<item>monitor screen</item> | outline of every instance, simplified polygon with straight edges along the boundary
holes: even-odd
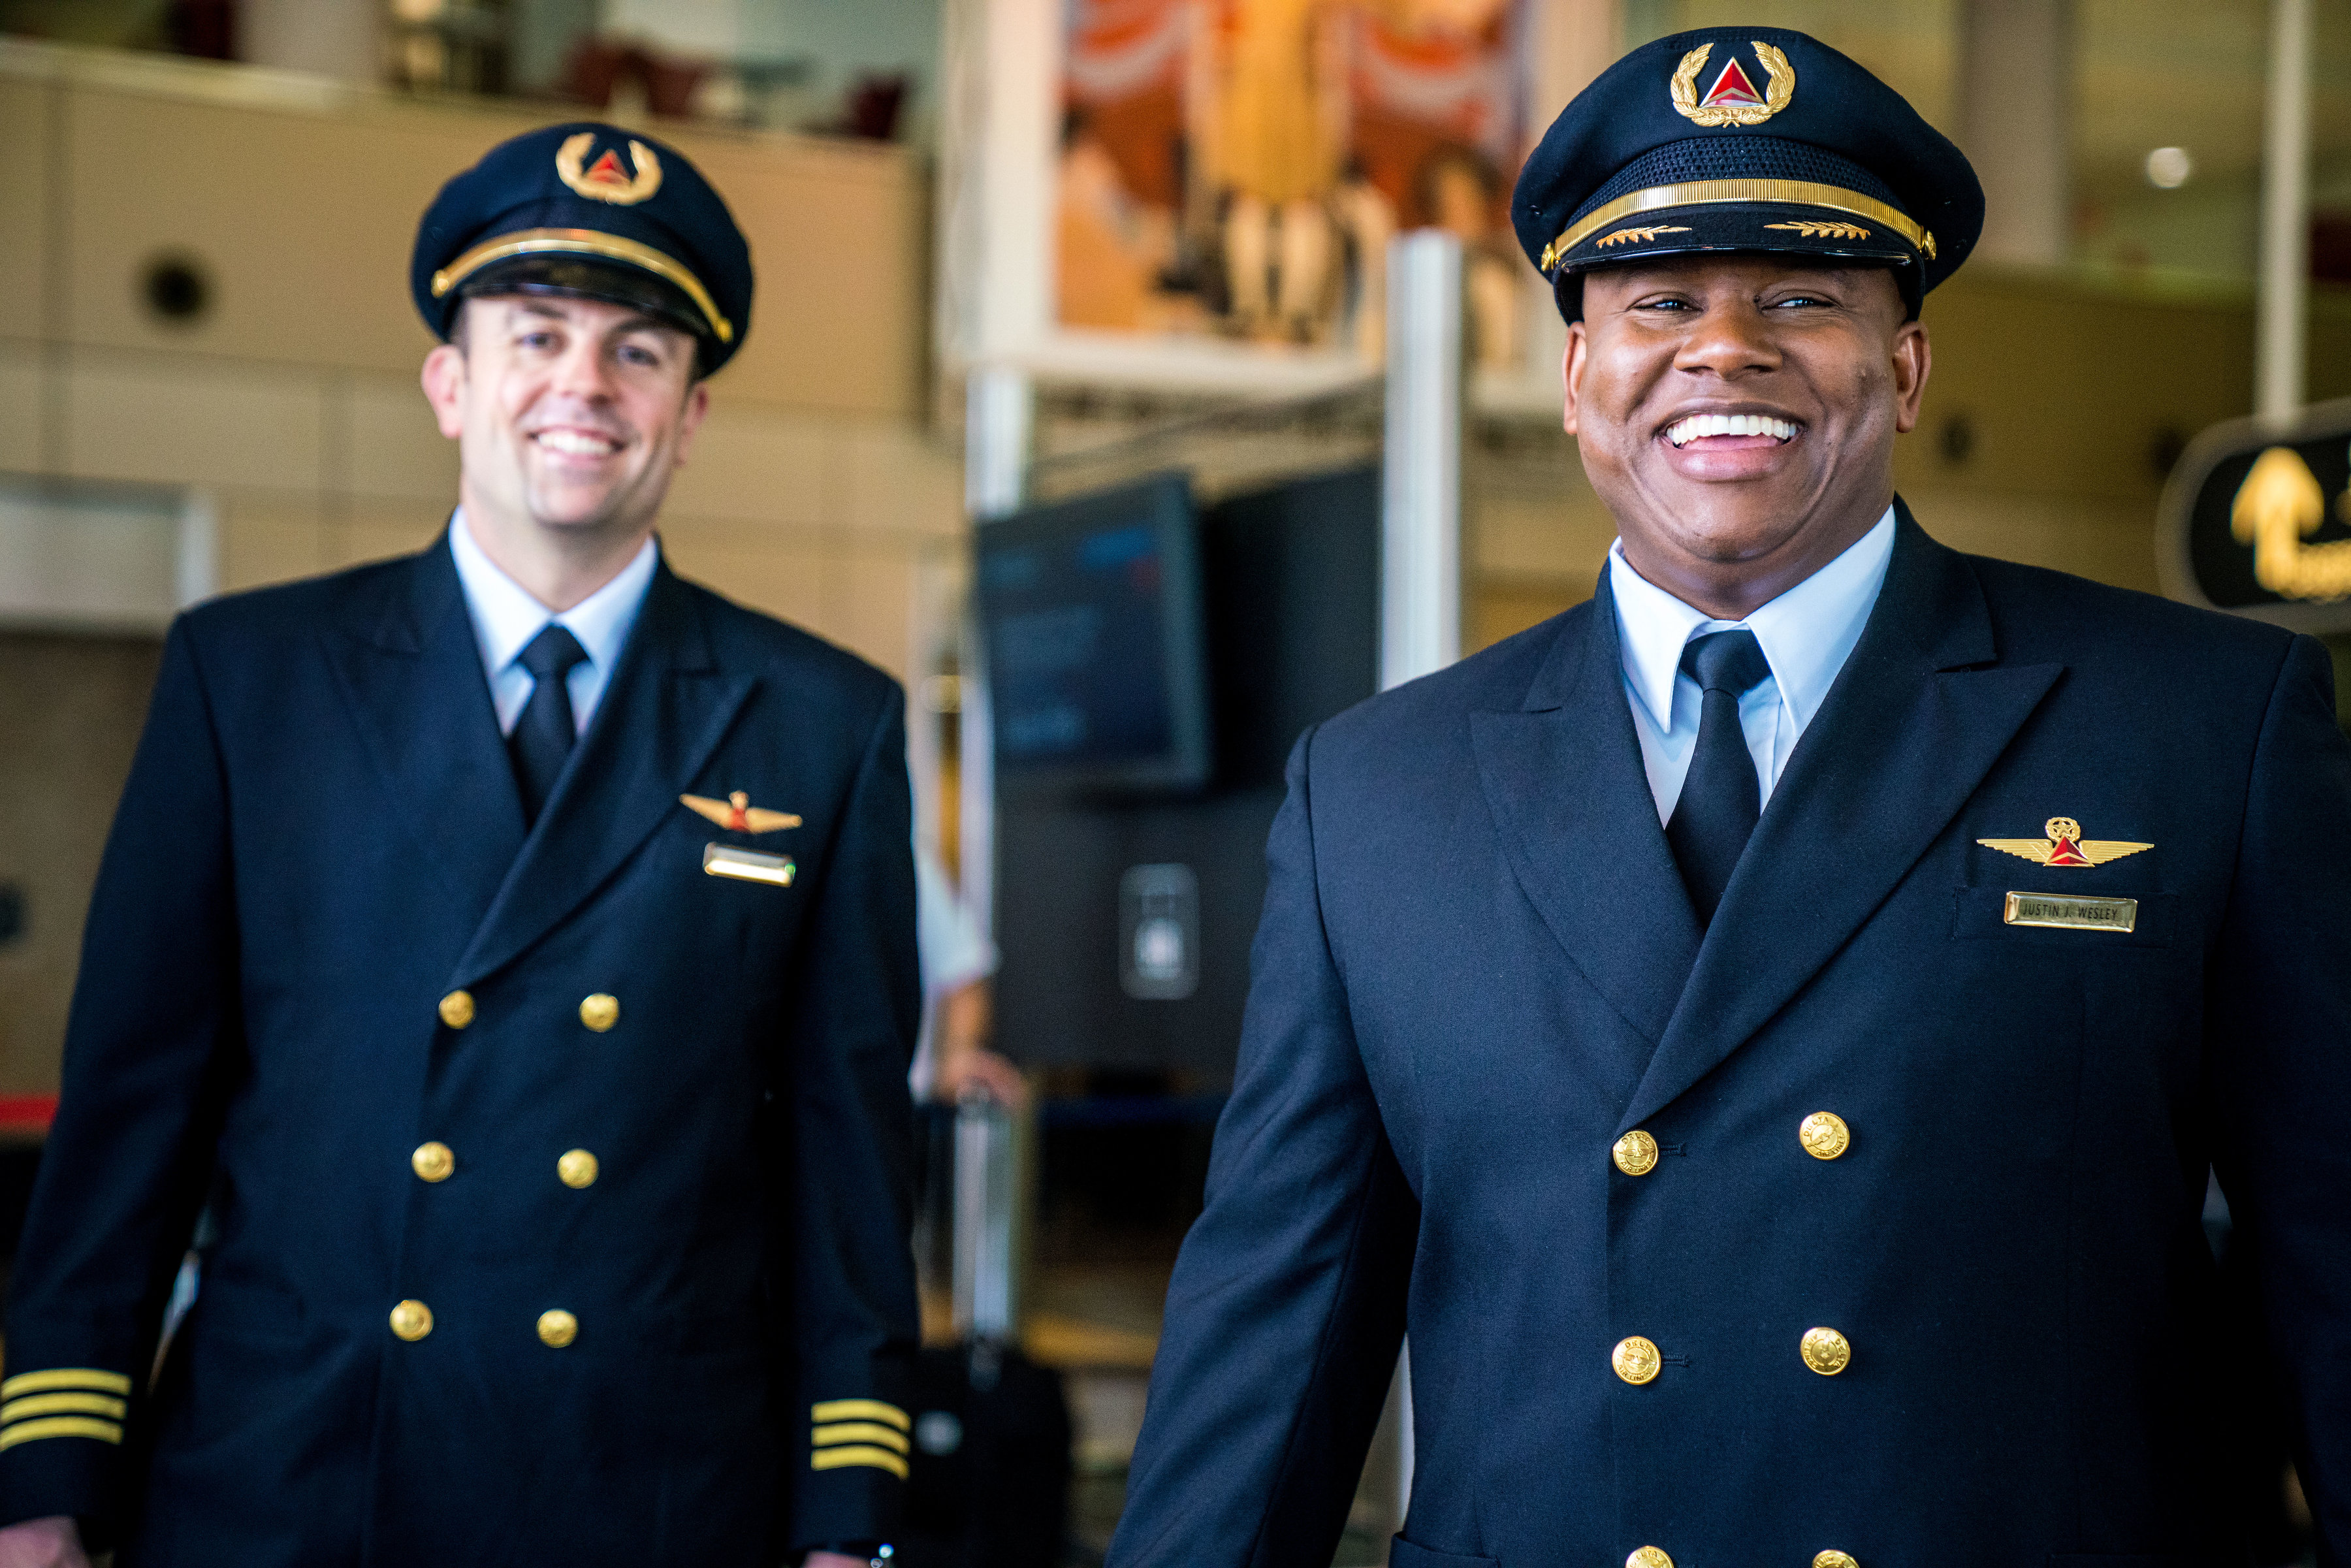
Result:
[[[977,546],[979,616],[991,706],[997,772],[1008,785],[1026,781],[1112,788],[1190,788],[1206,782],[1209,766],[1196,531],[1187,480],[1178,474],[1022,511],[980,527]]]

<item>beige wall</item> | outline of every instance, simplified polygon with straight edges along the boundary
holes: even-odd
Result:
[[[455,462],[416,390],[415,369],[432,341],[407,300],[406,268],[415,221],[439,184],[502,138],[556,117],[467,103],[428,103],[267,72],[0,43],[0,211],[14,214],[0,247],[0,470],[203,486],[220,511],[223,586],[241,588],[414,549],[433,536],[454,498]],[[904,675],[915,655],[916,572],[951,549],[962,526],[958,458],[924,430],[925,174],[918,160],[893,147],[660,126],[723,190],[751,242],[760,288],[745,349],[713,382],[713,419],[664,519],[674,564],[737,599],[793,619]],[[141,303],[139,283],[151,258],[171,252],[196,256],[214,280],[214,308],[193,328],[160,321]]]

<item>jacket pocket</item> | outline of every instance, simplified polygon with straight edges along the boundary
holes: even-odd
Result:
[[[1498,1561],[1492,1558],[1439,1552],[1415,1544],[1399,1534],[1393,1539],[1387,1568],[1500,1568]]]

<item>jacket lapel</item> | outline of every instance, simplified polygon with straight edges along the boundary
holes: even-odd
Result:
[[[525,839],[519,796],[504,747],[475,636],[445,535],[427,551],[384,570],[371,591],[360,594],[340,634],[327,638],[327,653],[371,758],[384,777],[394,814],[458,897],[459,931],[472,931],[486,912]],[[447,831],[453,821],[468,824],[465,833]]]
[[[756,681],[718,668],[692,595],[664,563],[654,575],[640,619],[591,721],[467,948],[452,983],[469,985],[514,959],[587,900],[670,814],[750,694]]]
[[[1795,751],[1729,883],[1660,1044],[1620,1126],[1628,1129],[1678,1097],[1767,1023],[1838,951],[1937,840],[2063,672],[2063,665],[2001,666],[1982,591],[1964,558],[1927,538],[1897,500],[1897,538],[1885,584],[1855,649]]]
[[[1604,571],[1594,599],[1562,619],[1553,646],[1518,712],[1472,712],[1472,740],[1484,794],[1496,818],[1510,863],[1520,886],[1574,964],[1627,1022],[1653,1044],[1662,1039],[1698,947],[1699,930],[1657,818],[1625,690],[1613,601]]]

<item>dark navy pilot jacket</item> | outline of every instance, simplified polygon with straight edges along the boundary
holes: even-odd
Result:
[[[916,1330],[907,1224],[908,1066],[917,1001],[902,698],[888,677],[815,639],[659,571],[608,688],[535,829],[526,828],[446,538],[423,555],[214,602],[177,623],[97,887],[67,1047],[64,1087],[14,1279],[0,1416],[0,1492],[8,1520],[67,1512],[122,1541],[124,1564],[772,1564],[794,1546],[887,1539],[903,1473],[903,1377]],[[162,1300],[204,1204],[218,1221],[196,1302],[148,1392]],[[714,826],[679,800],[738,791],[803,823],[758,838]],[[711,841],[792,858],[789,887],[705,874]],[[411,1166],[423,1142],[446,1145],[455,1171],[434,1182]],[[390,1325],[402,1301],[430,1309],[430,1333],[404,1340]],[[558,1160],[575,1148],[597,1156],[592,1185],[569,1186]],[[618,1021],[600,1032],[580,1013],[592,994],[617,999]],[[547,1312],[573,1315],[571,1343],[542,1343]],[[463,988],[474,1016],[453,1029],[438,1005]]]
[[[1298,746],[1277,826],[1236,1090],[1217,1132],[1207,1203],[1177,1268],[1113,1568],[1327,1563],[1407,1328],[1416,1461],[1397,1568],[1612,1568],[1651,1545],[1681,1568],[1802,1568],[1835,1551],[1868,1568],[2145,1568],[2241,1561],[2214,1500],[2233,1434],[2208,1417],[2252,1352],[2216,1328],[2199,1209],[2210,1160],[2261,1258],[2267,1323],[2297,1398],[2296,1448],[2330,1563],[2351,1557],[2351,751],[2335,727],[2326,653],[2314,640],[1938,546],[1904,513],[1889,574],[1861,641],[1791,759],[1702,941],[1646,789],[1607,596],[1322,726]],[[2152,849],[2091,868],[2041,865],[1976,842],[2037,839],[2053,815]],[[2130,933],[2007,925],[2010,891],[2136,899]],[[1644,1386],[1614,1375],[1611,1347],[1635,1334],[1655,1342],[1665,1364]],[[1808,1155],[1798,1125],[1827,1110],[1851,1129],[1841,1158]],[[1847,1336],[1850,1365],[1823,1376],[1798,1352],[1815,1326]],[[1611,1145],[1640,1128],[1663,1150],[1648,1175],[1620,1173]]]

